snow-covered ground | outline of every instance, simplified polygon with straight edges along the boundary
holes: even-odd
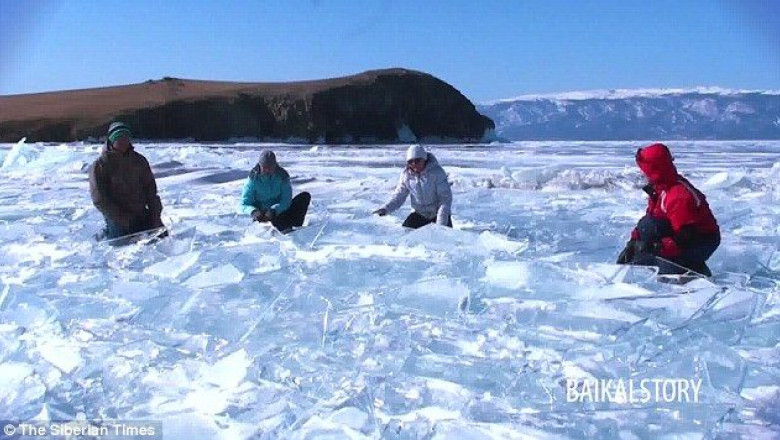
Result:
[[[100,145],[0,145],[0,419],[163,419],[164,439],[223,438],[415,438],[438,439],[527,438],[778,438],[780,428],[780,142],[670,142],[680,171],[706,193],[723,231],[723,244],[709,262],[716,277],[679,286],[657,283],[651,270],[611,265],[645,206],[641,177],[633,163],[636,143],[534,143],[431,147],[450,176],[454,195],[454,230],[433,226],[410,232],[400,226],[409,206],[384,219],[369,214],[388,198],[403,164],[404,147],[273,146],[281,163],[293,175],[294,192],[306,190],[314,196],[306,228],[284,237],[236,213],[241,186],[263,145],[137,144],[153,165],[172,238],[153,245],[112,248],[92,240],[103,221],[89,200],[86,167],[96,158]],[[567,402],[567,379],[679,379],[702,380],[700,402]]]

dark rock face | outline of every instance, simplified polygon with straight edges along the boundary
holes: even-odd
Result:
[[[691,92],[674,94],[660,94],[656,96],[630,96],[617,98],[568,99],[554,98],[520,99],[479,106],[479,110],[497,123],[496,133],[498,137],[509,140],[637,140],[663,139],[736,140],[780,139],[780,95],[769,93],[711,93]]]
[[[486,130],[495,128],[493,122],[477,112],[467,99],[451,86],[432,77],[380,76],[372,84],[352,84],[323,91],[314,95],[311,101],[311,127],[309,131],[309,140],[314,141],[313,136],[323,136],[325,142],[380,141],[398,141],[399,132],[405,124],[418,139],[424,140],[449,139],[456,140],[477,141],[483,138]]]
[[[113,120],[121,120],[133,127],[134,137],[144,139],[193,139],[199,141],[222,141],[239,138],[317,143],[454,142],[476,142],[493,132],[494,122],[477,112],[475,106],[452,86],[430,75],[401,68],[368,72],[350,77],[285,84],[219,83],[171,79],[113,88],[0,97],[0,142],[14,142],[25,136],[30,141],[70,141],[104,137],[108,126]]]
[[[272,114],[266,106],[262,98],[252,98],[244,96],[239,98],[213,97],[191,101],[176,101],[154,107],[128,111],[119,114],[115,119],[123,121],[132,127],[134,137],[145,139],[181,139],[190,138],[201,141],[216,141],[227,140],[233,137],[253,137],[276,138],[276,125]],[[95,138],[103,134],[99,131],[89,134]]]

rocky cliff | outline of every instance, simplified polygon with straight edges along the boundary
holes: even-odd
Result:
[[[480,141],[491,134],[495,124],[490,119],[478,113],[472,103],[452,86],[428,74],[404,69],[390,69],[365,72],[349,77],[289,83],[240,83],[187,80],[172,78],[124,86],[0,97],[0,142],[14,142],[25,136],[30,141],[71,141],[103,138],[111,121],[122,120],[132,127],[136,138],[152,140],[192,139],[198,141],[222,141],[244,138],[266,141],[284,141],[318,143],[464,142]]]

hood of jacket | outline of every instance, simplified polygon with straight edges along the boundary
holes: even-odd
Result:
[[[134,151],[134,146],[131,144],[127,151],[123,154],[113,149],[110,143],[106,142],[103,146],[101,152],[101,156],[103,159],[107,159],[111,157],[126,156],[131,155]]]
[[[432,174],[438,172],[444,173],[443,169],[440,165],[436,157],[431,153],[427,153],[426,164],[425,168],[418,174],[421,176],[428,174]],[[405,173],[410,176],[417,175],[407,166]]]
[[[249,174],[249,177],[253,179],[261,178],[265,176],[273,176],[277,175],[284,180],[289,180],[290,176],[288,172],[282,167],[277,164],[273,173],[269,175],[264,175],[261,171],[261,166],[258,162],[252,169]]]
[[[673,158],[668,148],[664,144],[656,143],[638,150],[636,156],[636,161],[639,168],[647,178],[650,184],[657,186],[668,186],[674,184],[678,179],[678,172],[673,162]]]

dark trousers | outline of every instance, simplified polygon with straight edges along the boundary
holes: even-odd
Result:
[[[294,227],[299,227],[303,225],[311,199],[309,192],[301,192],[292,199],[290,206],[286,211],[276,215],[272,221],[272,225],[279,231],[284,231]]]
[[[405,220],[402,226],[414,229],[418,229],[419,228],[427,225],[436,222],[436,217],[430,219],[416,212],[412,212]],[[451,217],[448,217],[448,222],[447,226],[452,228],[452,222]]]
[[[661,259],[656,257],[659,269],[659,274],[681,274],[686,272],[685,268],[709,277],[712,273],[706,264],[706,260],[712,255],[719,246],[720,242],[720,235],[707,238],[683,250],[682,254],[678,257]]]
[[[681,255],[672,258],[658,257],[654,255],[639,253],[635,254],[630,264],[658,266],[660,275],[673,274],[682,274],[690,270],[711,277],[711,271],[705,263],[719,246],[721,239],[719,233],[714,235],[700,236],[692,243],[682,249]],[[671,237],[673,233],[671,226],[668,221],[646,215],[639,221],[637,228],[641,240],[650,243],[659,241],[665,237]]]
[[[153,218],[150,212],[147,211],[146,214],[131,220],[129,228],[125,228],[115,221],[107,217],[104,217],[106,225],[104,231],[104,239],[112,239],[152,229],[155,227]]]

